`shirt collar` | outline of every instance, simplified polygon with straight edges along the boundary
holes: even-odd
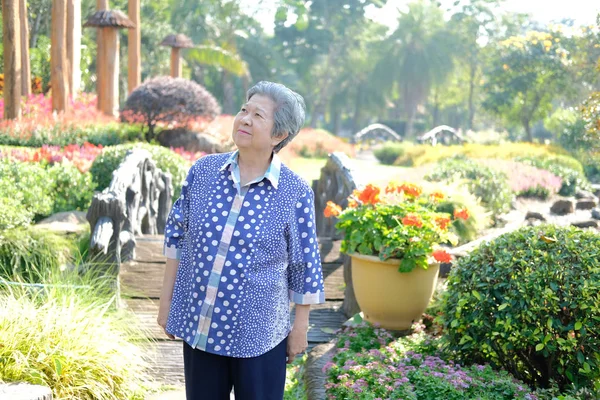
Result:
[[[256,179],[255,182],[259,182],[266,178],[272,185],[277,190],[280,177],[282,161],[277,154],[273,152],[272,160],[267,170],[263,176]],[[238,160],[239,152],[240,151],[236,151],[231,154],[227,160],[220,169],[220,171],[224,171],[227,167],[233,167],[229,169],[234,169],[239,168]]]

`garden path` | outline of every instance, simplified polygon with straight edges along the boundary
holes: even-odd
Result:
[[[156,322],[159,299],[165,264],[165,259],[162,254],[163,236],[145,236],[136,238],[137,242],[135,259],[122,265],[120,273],[121,295],[123,302],[134,314],[147,335],[155,344],[148,349],[148,360],[150,364],[150,374],[157,382],[169,385],[182,386],[184,381],[183,373],[182,340],[169,340]],[[310,325],[308,334],[309,348],[321,343],[327,342],[333,338],[333,331],[341,327],[347,319],[340,311],[344,293],[343,267],[340,252],[340,242],[321,238],[320,245],[325,281],[326,303],[313,307],[310,317]]]

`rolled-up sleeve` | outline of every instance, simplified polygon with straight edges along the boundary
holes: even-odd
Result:
[[[185,240],[185,235],[187,229],[185,221],[187,221],[189,210],[189,200],[188,195],[190,191],[189,189],[193,182],[194,177],[193,166],[189,171],[186,179],[183,183],[180,197],[175,202],[169,214],[165,228],[164,235],[165,236],[164,243],[163,254],[168,258],[180,260],[182,246]]]
[[[321,261],[317,239],[315,220],[314,195],[313,190],[309,189],[300,197],[295,205],[295,219],[290,222],[290,230],[288,252],[289,257],[288,272],[288,288],[290,301],[299,304],[316,304],[325,302],[323,278]]]

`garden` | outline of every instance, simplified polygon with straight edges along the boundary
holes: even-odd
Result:
[[[440,6],[417,0],[398,13],[399,26],[389,27],[368,17],[370,10],[385,9],[382,2],[351,0],[346,6],[332,2],[278,1],[271,32],[236,2],[217,0],[203,2],[119,1],[37,1],[3,1],[0,58],[0,313],[0,398],[10,383],[25,383],[47,387],[54,399],[159,399],[181,390],[182,382],[165,375],[157,379],[149,353],[159,342],[114,289],[118,277],[90,247],[93,233],[85,216],[94,197],[110,186],[113,175],[132,149],[145,149],[158,169],[171,174],[173,200],[178,197],[189,167],[206,154],[234,151],[231,132],[235,112],[250,84],[264,79],[285,83],[307,99],[307,124],[280,155],[284,163],[310,183],[320,180],[333,155],[347,159],[357,186],[340,198],[329,198],[317,219],[334,226],[334,239],[352,265],[342,287],[333,287],[358,304],[335,329],[313,323],[312,330],[327,335],[327,342],[311,342],[311,351],[288,366],[285,399],[600,399],[600,22],[585,26],[542,24],[534,29],[520,14],[502,11],[505,18],[491,17],[499,1],[457,2],[446,19]],[[430,132],[443,124],[452,125],[450,139]],[[332,313],[342,314],[338,299],[325,304]],[[402,139],[377,133],[382,124]]]

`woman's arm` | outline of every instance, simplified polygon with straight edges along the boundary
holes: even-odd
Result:
[[[166,332],[166,326],[172,298],[175,281],[179,264],[179,260],[170,258],[167,259],[160,298],[158,316],[157,321],[158,325],[162,327],[166,334],[170,339],[174,339],[174,336]]]

